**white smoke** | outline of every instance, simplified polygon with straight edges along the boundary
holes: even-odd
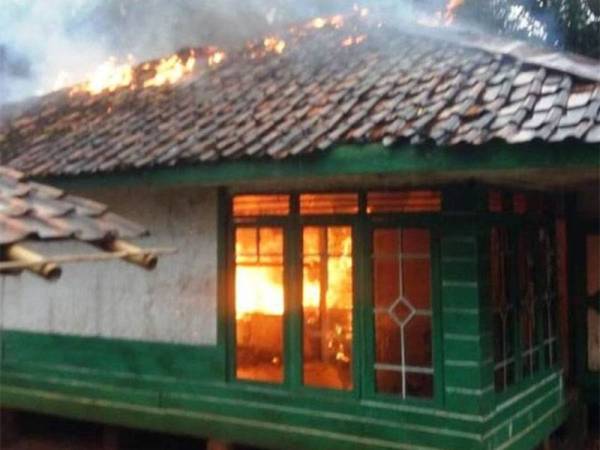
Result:
[[[313,15],[351,7],[352,2],[337,0],[305,0],[298,2],[290,0],[0,0],[0,104],[47,92],[59,87],[80,81],[95,68],[112,56],[124,61],[131,53],[137,62],[162,56],[188,46],[206,45],[215,43],[226,45],[251,37],[282,21],[298,20]]]
[[[185,47],[206,45],[235,46],[249,38],[254,38],[283,23],[297,21],[321,15],[336,14],[350,11],[355,4],[369,9],[372,15],[388,25],[411,23],[445,7],[446,0],[0,0],[0,104],[14,101],[52,90],[59,85],[68,85],[81,81],[95,68],[112,56],[124,62],[132,54],[136,62],[164,56]],[[544,26],[515,8],[507,19],[517,22],[522,28],[542,36],[547,32]],[[477,29],[477,24],[469,24],[469,29]]]
[[[69,72],[73,78],[82,77],[89,64],[107,57],[110,52],[100,40],[88,39],[74,25],[75,18],[88,13],[96,2],[81,0],[29,0],[2,0],[0,11],[0,46],[3,50],[0,63],[0,103],[13,100],[49,90],[61,72]],[[15,61],[19,62],[20,69],[15,69]]]

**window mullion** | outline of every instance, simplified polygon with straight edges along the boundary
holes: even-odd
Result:
[[[432,232],[431,247],[430,253],[431,257],[431,300],[432,322],[432,334],[433,358],[432,365],[434,376],[434,400],[439,404],[445,404],[444,395],[445,391],[444,374],[443,335],[442,309],[441,288],[441,251],[440,246],[441,230],[435,228]]]
[[[356,396],[362,397],[371,395],[375,392],[374,369],[374,356],[373,309],[371,291],[371,234],[366,213],[366,193],[362,192],[359,197],[359,215],[354,230],[353,242],[354,278],[354,308],[353,319],[356,331],[353,337],[353,350],[355,357],[353,364],[354,377],[356,381]]]
[[[538,349],[537,356],[538,371],[542,371],[546,368],[544,354],[544,309],[543,304],[544,288],[545,268],[544,263],[541,259],[541,253],[540,233],[542,229],[537,223],[534,229],[534,245],[533,249],[535,294],[535,304],[534,308],[535,320],[535,335],[536,345]]]
[[[284,320],[285,352],[285,377],[287,385],[294,388],[299,387],[302,383],[302,359],[303,351],[302,328],[302,271],[301,228],[299,212],[299,195],[291,195],[290,217],[285,230],[284,263],[284,273],[285,311]]]
[[[509,267],[513,269],[509,271],[510,283],[510,301],[513,306],[514,315],[512,334],[514,349],[513,353],[515,361],[515,383],[518,383],[523,377],[523,370],[522,345],[521,333],[522,327],[521,323],[522,319],[521,299],[519,294],[518,245],[519,234],[513,229],[509,233],[510,245],[510,258]]]

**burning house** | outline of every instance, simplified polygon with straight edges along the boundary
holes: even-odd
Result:
[[[353,15],[318,18],[252,42],[241,49],[196,48],[138,66],[113,64],[108,74],[15,108],[0,127],[0,157],[4,164],[109,205],[111,209],[144,222],[153,232],[153,241],[179,250],[148,279],[109,262],[93,274],[65,275],[60,293],[49,298],[41,286],[8,280],[2,307],[1,404],[9,407],[276,448],[529,449],[544,440],[581,405],[593,404],[598,392],[598,183],[600,128],[600,71],[597,63],[571,55],[545,51],[500,39],[417,28],[393,29],[364,21],[366,10]],[[76,289],[83,276],[90,289]]]

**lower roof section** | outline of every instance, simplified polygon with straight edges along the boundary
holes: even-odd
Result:
[[[149,185],[160,187],[179,185],[219,186],[239,186],[256,189],[286,186],[306,189],[309,181],[311,188],[329,187],[333,185],[355,187],[358,181],[363,186],[373,185],[408,186],[418,184],[435,185],[471,181],[539,189],[572,188],[591,183],[597,183],[599,179],[600,155],[598,145],[576,143],[510,145],[499,143],[477,148],[453,149],[426,148],[419,146],[386,147],[378,144],[341,146],[325,152],[281,160],[251,160],[243,159],[191,166],[139,170],[71,177],[52,177],[40,179],[64,187],[74,188]]]

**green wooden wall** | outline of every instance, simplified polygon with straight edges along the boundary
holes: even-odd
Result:
[[[1,336],[0,402],[5,406],[128,426],[202,436],[211,436],[273,448],[284,448],[373,449],[529,449],[538,443],[563,420],[565,411],[560,373],[553,371],[544,372],[500,397],[494,392],[490,312],[482,272],[486,267],[487,238],[473,231],[447,233],[441,241],[441,277],[444,366],[443,371],[444,391],[441,399],[430,405],[406,401],[390,402],[352,396],[330,396],[304,391],[291,392],[280,388],[244,385],[225,382],[225,363],[221,347],[203,347],[39,334],[5,330]]]
[[[434,402],[383,399],[360,393],[333,393],[227,381],[226,327],[223,307],[219,309],[219,343],[215,346],[195,346],[41,334],[10,330],[1,331],[0,403],[4,406],[133,427],[218,438],[270,448],[309,449],[461,449],[532,449],[565,419],[566,410],[560,369],[547,369],[499,394],[494,391],[492,315],[487,282],[489,270],[489,220],[481,220],[471,211],[480,207],[480,191],[474,190],[468,212],[445,204],[444,209],[455,210],[437,224],[440,235],[440,276],[442,344],[442,370],[435,374],[444,380]],[[456,198],[457,204],[469,203],[462,194]],[[221,286],[220,296],[223,301],[225,288]]]

